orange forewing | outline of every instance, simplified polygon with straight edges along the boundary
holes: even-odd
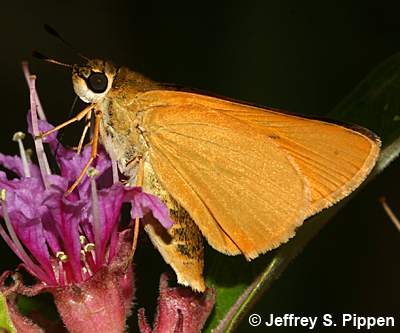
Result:
[[[209,242],[211,246],[226,254],[244,254],[248,259],[255,258],[259,254],[276,247],[294,234],[294,229],[303,222],[310,199],[308,187],[299,169],[287,153],[282,150],[270,139],[256,129],[237,119],[200,105],[183,105],[176,105],[150,108],[145,113],[142,124],[146,131],[145,135],[150,147],[150,161],[160,181],[168,192],[187,210]]]
[[[247,135],[251,139],[255,130],[264,135],[264,139],[269,138],[280,148],[288,154],[299,168],[311,192],[311,201],[307,208],[306,217],[310,216],[342,199],[358,187],[369,173],[374,165],[379,153],[380,141],[374,134],[366,129],[357,127],[351,128],[313,119],[309,119],[298,116],[229,101],[222,99],[193,93],[158,90],[146,93],[146,98],[157,99],[172,108],[178,107],[182,110],[182,114],[195,107],[214,111],[240,120],[247,131]],[[265,161],[272,162],[270,157],[264,156]]]

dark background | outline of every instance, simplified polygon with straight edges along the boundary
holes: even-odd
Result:
[[[304,1],[287,0],[283,1],[216,1],[188,2],[166,1],[38,1],[3,2],[0,15],[1,61],[0,94],[1,98],[0,151],[4,153],[17,153],[17,147],[10,139],[16,130],[25,130],[25,115],[29,104],[29,95],[20,67],[21,60],[30,60],[32,70],[38,75],[39,92],[49,119],[55,124],[66,119],[74,98],[69,71],[31,58],[31,50],[35,49],[68,63],[80,61],[72,51],[44,32],[42,27],[45,22],[51,24],[81,52],[89,57],[104,57],[142,72],[159,81],[175,83],[206,90],[237,99],[289,110],[293,112],[322,115],[330,111],[381,61],[400,50],[400,6],[398,1]],[[400,189],[396,185],[400,169],[397,160],[383,176],[374,181],[341,212],[327,226],[294,262],[264,297],[255,311],[262,315],[291,313],[309,315],[325,313],[356,313],[360,315],[398,315],[400,307],[399,269],[400,235],[388,221],[377,201],[378,196],[385,194],[393,207],[399,207]],[[1,269],[13,267],[14,263],[5,261],[6,250],[1,242],[2,259],[0,263]],[[263,331],[250,328],[245,322],[239,332]],[[71,135],[65,135],[65,141],[71,140]],[[294,328],[287,332],[300,332]]]

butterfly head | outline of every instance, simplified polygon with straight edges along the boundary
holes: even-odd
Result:
[[[93,59],[88,61],[85,65],[74,65],[72,68],[72,80],[75,93],[85,102],[90,103],[94,103],[98,102],[104,98],[112,86],[113,80],[117,73],[117,69],[111,62],[97,59]]]

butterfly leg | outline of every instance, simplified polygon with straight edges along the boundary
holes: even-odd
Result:
[[[74,117],[67,121],[57,126],[50,130],[39,134],[38,137],[43,138],[51,134],[68,125],[74,122],[79,121],[89,113],[93,110],[93,105],[90,105],[80,112]]]
[[[139,232],[139,217],[135,217],[134,232],[132,245],[131,252],[129,259],[130,263],[133,259],[133,257],[137,247],[137,244]],[[142,157],[138,157],[139,161],[138,160],[139,165],[136,177],[136,186],[140,186],[141,187],[143,186],[144,172],[144,162]]]
[[[95,119],[93,135],[93,139],[92,146],[91,155],[89,159],[79,175],[76,180],[70,187],[66,192],[66,195],[70,194],[77,186],[81,181],[85,175],[88,169],[96,157],[97,155],[98,142],[99,138],[100,123],[102,116],[102,112],[98,110],[95,110],[94,115],[95,113]]]
[[[91,109],[86,115],[86,123],[81,136],[77,149],[77,154],[80,154],[82,149],[84,140],[86,136],[87,132],[91,125],[91,121],[90,123],[92,111]]]

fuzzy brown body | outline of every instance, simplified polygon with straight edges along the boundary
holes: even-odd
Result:
[[[149,217],[145,218],[145,228],[153,243],[175,271],[179,282],[201,292],[206,288],[203,277],[203,235],[214,249],[229,255],[242,254],[249,260],[288,241],[306,218],[336,203],[357,188],[370,172],[378,157],[380,141],[374,134],[365,129],[344,127],[317,120],[309,119],[213,97],[170,89],[124,67],[118,69],[110,62],[92,59],[86,66],[74,66],[72,79],[75,91],[84,101],[91,103],[101,116],[99,127],[101,140],[109,153],[117,161],[120,172],[132,179],[136,176],[139,158],[143,161],[143,189],[159,197],[166,205],[176,223],[167,231]]]
[[[146,91],[159,88],[159,85],[125,68],[121,68],[114,80],[113,89],[97,106],[102,111],[102,120],[100,130],[101,139],[107,150],[115,159],[121,172],[132,179],[136,176],[139,156],[144,162],[144,169],[143,190],[161,199],[169,209],[171,218],[176,222],[168,231],[148,215],[145,219],[144,227],[153,243],[161,253],[166,262],[170,264],[178,274],[178,280],[181,284],[188,285],[199,291],[206,290],[202,274],[204,264],[203,259],[203,241],[200,231],[186,210],[175,201],[160,183],[150,161],[148,152],[149,148],[141,122],[143,114],[147,107],[158,106],[157,101],[141,101],[141,94]]]

